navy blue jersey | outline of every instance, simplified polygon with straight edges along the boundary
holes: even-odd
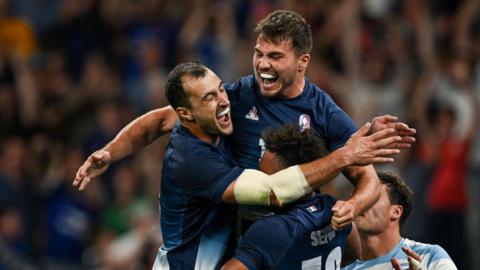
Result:
[[[163,166],[160,198],[161,226],[164,242],[160,249],[154,269],[215,269],[226,255],[226,247],[231,246],[232,230],[237,210],[236,206],[221,203],[221,197],[228,185],[244,171],[234,163],[223,137],[217,146],[199,140],[187,129],[179,125],[172,133],[166,152]]]
[[[332,214],[331,209],[335,202],[334,198],[328,195],[316,195],[308,199],[289,206],[280,214],[263,218],[257,221],[251,226],[242,239],[235,253],[235,257],[251,270],[258,269],[299,270],[311,269],[321,270],[340,269],[340,264],[347,237],[351,230],[351,225],[339,231],[333,230],[330,225]]]
[[[232,108],[231,112],[234,129],[233,133],[228,139],[236,159],[240,167],[258,169],[258,164],[262,154],[262,143],[260,139],[261,133],[268,127],[275,127],[286,123],[297,122],[302,114],[308,115],[311,123],[311,128],[326,141],[328,150],[332,151],[344,145],[352,133],[356,131],[355,125],[350,117],[334,103],[329,95],[306,79],[304,90],[298,97],[285,100],[265,97],[261,95],[259,88],[254,76],[250,75],[239,79],[236,83],[223,85],[227,91]]]

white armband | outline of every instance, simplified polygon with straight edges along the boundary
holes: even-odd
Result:
[[[238,204],[255,205],[270,205],[270,198],[271,188],[267,184],[265,180],[268,176],[268,175],[260,171],[251,169],[245,169],[236,180],[234,188],[234,195],[235,199]]]
[[[278,200],[282,205],[296,200],[313,191],[312,190],[300,168],[298,165],[279,171],[271,176],[257,170],[247,169],[237,178],[234,190],[235,199],[239,204],[262,205],[270,205],[270,193],[273,191]]]
[[[267,183],[269,187],[270,187],[281,204],[281,205],[289,203],[294,201],[306,195],[313,191],[313,190],[308,183],[303,173],[298,165],[294,165],[269,176],[267,179]]]

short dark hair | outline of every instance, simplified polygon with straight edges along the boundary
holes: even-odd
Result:
[[[169,74],[165,86],[165,90],[166,96],[171,106],[175,109],[178,107],[185,107],[190,108],[191,105],[188,99],[183,86],[182,78],[185,76],[190,76],[194,78],[198,78],[205,77],[208,71],[206,66],[200,62],[196,61],[192,62],[187,62],[178,64]]]
[[[271,13],[265,18],[260,21],[255,28],[255,32],[267,40],[276,43],[289,40],[292,42],[292,46],[298,56],[305,53],[310,53],[313,45],[311,27],[302,16],[292,11],[278,10]]]
[[[273,128],[269,128],[262,133],[262,138],[264,141],[266,150],[275,154],[282,166],[287,167],[312,161],[325,156],[328,152],[323,139],[315,134],[311,129],[302,132],[297,124],[286,124]]]
[[[401,228],[412,211],[413,205],[413,193],[409,186],[406,184],[402,178],[392,173],[388,172],[376,172],[379,178],[381,183],[387,186],[387,190],[389,199],[392,204],[402,205],[403,209],[403,212],[400,218],[400,226]]]

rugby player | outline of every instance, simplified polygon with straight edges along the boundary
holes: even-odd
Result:
[[[237,210],[233,203],[260,205],[284,205],[303,196],[335,176],[345,167],[353,165],[361,166],[372,163],[393,161],[390,155],[398,153],[398,149],[383,148],[401,140],[400,136],[391,136],[395,129],[387,129],[365,137],[370,128],[368,124],[363,127],[350,138],[345,145],[323,158],[309,163],[289,167],[270,176],[257,170],[239,168],[233,159],[223,136],[231,134],[233,130],[230,114],[230,104],[222,82],[213,72],[200,63],[182,63],[172,70],[167,79],[166,92],[170,104],[174,108],[181,123],[172,133],[166,152],[163,166],[160,197],[161,226],[164,243],[160,248],[153,269],[217,269],[231,253],[233,246],[232,232]]]
[[[312,129],[325,140],[329,151],[335,150],[343,146],[356,129],[352,120],[343,110],[339,108],[327,94],[305,78],[305,72],[310,60],[310,52],[312,48],[312,36],[310,27],[301,16],[293,12],[280,10],[270,14],[258,24],[255,30],[258,34],[253,60],[254,74],[239,79],[235,84],[223,84],[231,102],[231,110],[228,115],[236,127],[228,140],[235,158],[241,167],[257,169],[262,152],[261,132],[266,128],[298,120],[301,115],[306,115]],[[118,160],[149,144],[162,135],[171,131],[177,120],[175,110],[169,106],[149,112],[130,123],[109,143],[102,149],[91,154],[78,171],[74,183],[81,191],[95,177],[104,172],[112,161]],[[377,200],[379,195],[379,182],[372,165],[344,167],[343,172],[355,186],[351,199],[347,201],[337,201],[332,222],[335,228],[347,225],[356,216],[363,212]],[[388,115],[372,119],[371,133],[393,127],[403,140],[390,147],[395,148],[407,148],[414,140],[415,130],[400,122],[394,117]],[[248,219],[255,219],[258,215],[251,215]]]
[[[333,213],[331,209],[335,202],[334,198],[328,195],[311,193],[306,196],[276,211],[274,215],[263,218],[255,222],[247,231],[242,238],[233,258],[228,261],[221,270],[235,270],[278,269],[292,270],[309,269],[339,269],[341,265],[345,265],[354,260],[360,255],[360,243],[357,230],[350,225],[336,232],[329,224]],[[262,135],[266,150],[260,162],[260,169],[267,174],[273,174],[292,165],[308,162],[325,156],[328,152],[322,139],[300,122],[300,125],[290,124],[266,130]]]
[[[401,237],[400,230],[407,219],[413,207],[413,193],[401,178],[391,173],[387,173],[379,172],[378,175],[381,182],[381,194],[379,200],[369,209],[362,215],[355,218],[355,222],[360,236],[362,250],[360,258],[343,269],[348,270],[362,269],[389,270],[393,268],[397,270],[403,269],[416,270],[455,270],[457,269],[450,257],[442,247],[418,242]]]

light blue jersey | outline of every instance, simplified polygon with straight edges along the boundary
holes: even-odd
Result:
[[[420,256],[421,262],[422,270],[455,270],[457,269],[450,257],[442,247],[435,245],[426,244],[402,238],[397,246],[385,255],[368,261],[362,261],[358,260],[342,269],[347,270],[367,269],[374,270],[392,270],[391,259],[395,257],[400,263],[402,269],[409,269],[408,264],[407,255],[403,252],[402,247],[408,247]]]

